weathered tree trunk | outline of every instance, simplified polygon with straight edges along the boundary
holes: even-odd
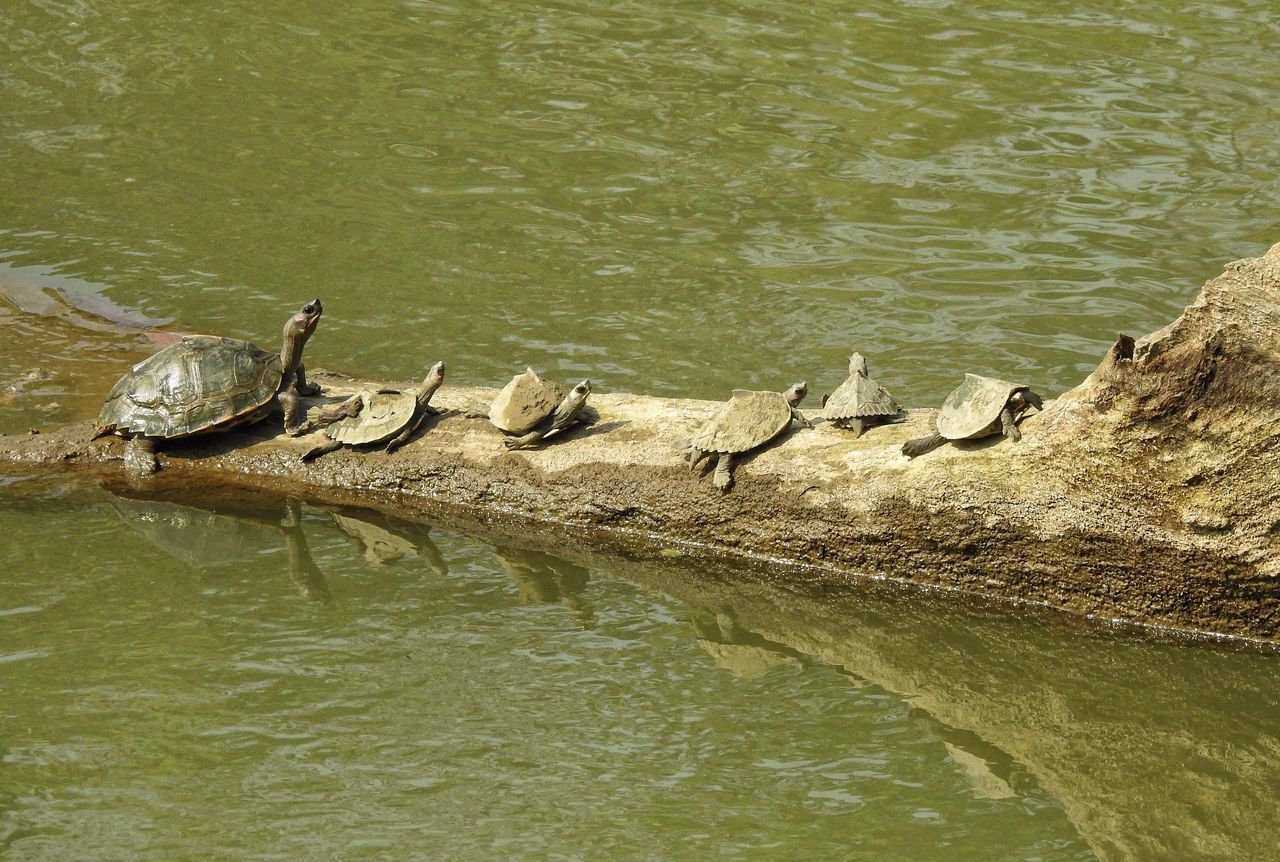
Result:
[[[159,480],[257,486],[325,499],[396,507],[418,514],[462,507],[484,516],[556,522],[602,545],[784,562],[775,578],[839,583],[852,575],[882,576],[1142,623],[1280,641],[1280,284],[1280,244],[1263,257],[1232,263],[1173,324],[1134,343],[1121,340],[1088,379],[1022,423],[1023,440],[1016,444],[998,438],[946,446],[910,462],[899,451],[904,440],[929,433],[933,410],[916,410],[907,423],[874,428],[860,438],[825,424],[795,432],[737,464],[735,490],[723,496],[682,461],[683,445],[719,404],[618,394],[591,396],[601,418],[595,426],[562,435],[543,450],[507,452],[497,429],[457,411],[494,391],[444,387],[434,403],[456,411],[427,423],[423,434],[392,455],[344,450],[311,465],[298,459],[315,441],[283,437],[276,422],[169,445]],[[118,470],[120,440],[91,441],[86,422],[45,435],[0,437],[0,461]],[[343,397],[363,383],[319,375],[329,397]]]

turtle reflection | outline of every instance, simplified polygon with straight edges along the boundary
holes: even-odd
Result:
[[[968,782],[975,797],[985,799],[1002,799],[1032,795],[1038,786],[1032,774],[1009,754],[972,731],[954,728],[939,721],[927,711],[919,707],[913,707],[908,714],[921,728],[939,738],[948,755]]]
[[[799,666],[807,663],[807,657],[798,651],[741,627],[732,611],[723,609],[713,615],[707,611],[699,611],[690,619],[698,645],[710,655],[719,667],[729,671],[740,679],[756,679],[779,666]]]
[[[342,512],[330,511],[330,515],[337,527],[360,548],[365,560],[376,565],[387,565],[419,558],[437,576],[447,575],[449,570],[447,562],[431,538],[429,527],[400,523],[374,512],[361,512],[359,516],[347,511]]]
[[[491,549],[498,563],[514,581],[520,603],[534,605],[561,603],[577,612],[586,625],[594,618],[594,611],[583,600],[582,595],[590,578],[589,571],[584,567],[544,552],[496,545]]]
[[[302,507],[295,499],[286,500],[277,514],[265,509],[256,513],[243,512],[234,515],[171,501],[119,496],[108,492],[107,501],[126,525],[156,548],[193,569],[213,569],[235,564],[248,559],[260,559],[279,552],[282,545],[287,555],[289,576],[305,596],[328,603],[332,598],[328,585],[311,555],[302,526]]]

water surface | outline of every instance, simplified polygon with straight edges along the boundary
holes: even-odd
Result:
[[[833,2],[302,3],[9,0],[0,18],[0,433],[88,418],[116,377],[172,330],[221,333],[274,347],[287,313],[318,294],[329,312],[308,348],[309,365],[404,380],[445,358],[454,383],[497,385],[528,364],[565,381],[589,375],[600,390],[721,399],[734,387],[834,389],[855,349],[904,403],[937,404],[967,370],[1024,380],[1049,397],[1080,382],[1118,330],[1141,334],[1169,322],[1223,263],[1280,241],[1278,20],[1267,3]],[[821,601],[683,569],[585,557],[583,548],[530,548],[281,502],[175,510],[80,487],[20,491],[21,482],[0,487],[0,844],[13,858],[714,858],[1123,859],[1266,858],[1274,848],[1278,721],[1272,657],[1127,641],[944,609],[914,595]]]

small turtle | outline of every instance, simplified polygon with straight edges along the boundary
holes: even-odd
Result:
[[[258,421],[273,411],[278,396],[285,409],[285,429],[291,433],[299,431],[301,409],[297,395],[315,395],[320,387],[306,383],[301,357],[305,343],[315,330],[324,309],[317,298],[289,318],[283,329],[283,347],[278,354],[268,353],[247,341],[203,335],[186,336],[139,363],[119,379],[107,397],[98,418],[95,438],[113,433],[130,439],[125,452],[125,468],[132,475],[147,475],[159,469],[154,454],[159,441],[227,430],[237,425]]]
[[[882,387],[869,377],[866,361],[860,354],[855,352],[849,357],[849,377],[828,397],[824,399],[823,417],[838,427],[849,428],[858,437],[870,426],[895,420],[902,410],[887,390]]]
[[[404,444],[420,426],[427,416],[437,415],[441,412],[428,403],[443,381],[445,372],[444,362],[437,362],[429,371],[419,387],[403,389],[386,388],[373,391],[363,390],[346,401],[355,414],[327,426],[323,432],[329,439],[302,455],[302,461],[310,461],[344,446],[372,448],[385,443],[385,451],[390,452]],[[353,410],[358,403],[358,413]]]
[[[506,448],[512,450],[534,447],[543,440],[578,423],[589,423],[594,415],[586,405],[586,400],[591,392],[591,383],[589,379],[585,379],[572,388],[550,411],[543,410],[542,414],[526,433],[503,440]],[[528,412],[524,418],[528,418]]]
[[[786,430],[794,420],[809,428],[814,426],[798,411],[797,406],[807,394],[807,382],[793,384],[785,393],[734,390],[731,399],[695,434],[685,455],[692,470],[706,457],[716,455],[716,463],[713,484],[723,492],[730,490],[734,482],[732,473],[734,456],[760,447]]]
[[[1044,409],[1041,397],[1024,385],[968,373],[965,381],[948,395],[935,421],[936,431],[931,435],[906,441],[902,447],[902,453],[911,458],[927,453],[951,440],[975,439],[1001,433],[1015,443],[1022,438],[1016,423],[1029,408]]]

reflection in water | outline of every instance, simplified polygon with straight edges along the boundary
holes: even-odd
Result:
[[[302,506],[295,498],[285,500],[279,520],[273,521],[265,515],[228,514],[181,503],[116,495],[108,492],[105,499],[128,527],[158,549],[194,569],[218,568],[253,558],[264,558],[285,549],[289,577],[307,597],[323,602],[331,602],[332,596],[323,575],[313,559],[302,526]]]
[[[1078,635],[1036,622],[954,613],[922,594],[872,590],[836,599],[713,568],[521,549],[518,536],[493,545],[380,514],[258,498],[246,503],[179,490],[181,502],[116,496],[85,509],[82,493],[29,480],[9,484],[1,495],[0,657],[6,696],[0,726],[9,749],[0,796],[0,847],[33,858],[80,858],[100,849],[85,824],[117,812],[131,823],[177,822],[177,810],[239,811],[246,794],[284,809],[302,793],[333,801],[336,820],[282,816],[254,823],[256,848],[285,835],[292,857],[333,856],[327,843],[355,833],[405,853],[402,821],[378,821],[388,807],[422,818],[449,858],[483,858],[497,843],[540,831],[586,858],[596,838],[667,842],[642,858],[690,858],[670,843],[699,829],[712,835],[697,854],[738,841],[783,848],[769,858],[1136,860],[1270,858],[1280,781],[1274,657]],[[137,858],[186,858],[219,824],[195,818],[172,847],[137,847]],[[190,578],[172,578],[173,562],[218,574],[189,593]],[[183,763],[219,763],[208,785],[192,786]],[[565,624],[564,611],[528,612],[551,601],[572,608],[590,625]],[[41,534],[52,528],[85,540],[49,549]],[[555,808],[552,826],[525,802],[533,791]],[[301,591],[328,604],[319,614],[278,576],[284,568]],[[847,853],[849,838],[872,831],[885,843]],[[448,577],[423,576],[442,551],[455,573]],[[584,781],[602,788],[609,805],[581,799]],[[127,795],[138,786],[163,788],[154,798]],[[229,846],[219,857],[243,858],[254,853]],[[466,843],[480,829],[484,848]]]
[[[975,732],[950,727],[934,718],[928,711],[914,706],[909,714],[922,728],[939,738],[950,756],[970,784],[976,798],[1001,799],[1028,795],[1037,787],[1031,774],[1008,753],[983,739]]]
[[[287,573],[305,596],[324,603],[332,602],[332,593],[311,551],[303,526],[303,505],[293,497],[280,502],[279,509],[235,507],[235,515],[216,506],[205,508],[188,503],[103,492],[108,505],[129,528],[159,550],[194,569],[214,569],[250,560],[268,559],[282,550],[287,554]],[[339,512],[321,508],[312,510],[311,525],[332,524],[361,553],[364,560],[378,566],[419,561],[439,577],[448,574],[448,564],[431,537],[429,527],[393,521],[380,513],[348,510]]]
[[[448,572],[448,565],[435,543],[430,538],[428,528],[420,525],[395,525],[387,518],[371,512],[362,513],[364,517],[357,517],[352,514],[333,511],[330,515],[335,525],[361,548],[365,560],[376,565],[386,565],[398,562],[419,559],[437,576],[445,576]]]
[[[972,798],[1000,802],[1051,794],[1098,858],[1106,860],[1273,858],[1275,845],[1276,800],[1280,795],[1280,702],[1272,685],[1275,656],[1225,652],[1192,646],[1088,637],[999,614],[966,614],[915,591],[908,602],[893,598],[811,596],[741,577],[725,582],[670,570],[636,566],[627,575],[697,607],[694,626],[701,641],[749,637],[792,650],[911,703],[910,719],[942,744],[947,762],[961,774]]]
[[[700,647],[713,657],[716,664],[741,679],[754,679],[779,666],[804,664],[806,656],[791,648],[743,628],[729,609],[722,609],[713,615],[705,611],[696,612],[690,620]]]
[[[584,626],[590,626],[595,612],[583,599],[582,595],[590,578],[589,572],[586,568],[542,551],[495,545],[491,550],[499,565],[514,581],[520,601],[532,605],[561,603],[577,612]]]

